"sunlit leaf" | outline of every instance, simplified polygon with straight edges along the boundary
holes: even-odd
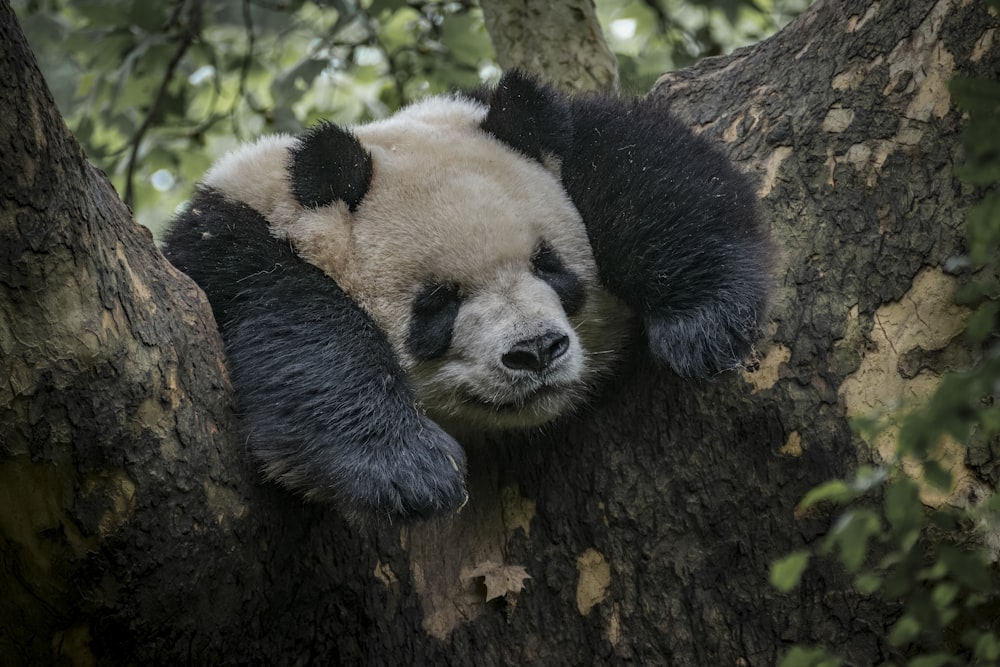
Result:
[[[888,639],[890,643],[897,646],[911,642],[919,636],[921,630],[921,626],[918,620],[912,616],[908,615],[904,615],[895,623],[890,631]]]
[[[796,551],[772,563],[770,574],[770,583],[781,592],[787,592],[797,586],[810,558],[808,551]]]
[[[839,519],[831,534],[830,538],[838,547],[841,561],[849,571],[854,572],[861,566],[868,554],[868,545],[870,538],[880,530],[880,523],[878,518],[871,510],[860,509],[847,512]]]
[[[777,667],[839,667],[844,661],[828,653],[825,649],[799,646],[794,646],[780,661]]]
[[[847,484],[847,483],[841,480],[831,480],[810,490],[799,503],[797,509],[800,511],[806,509],[824,501],[828,501],[838,503],[843,503],[855,497],[854,493]]]
[[[942,667],[952,662],[953,658],[950,654],[940,653],[922,656],[912,659],[907,663],[908,667]]]
[[[865,594],[871,594],[875,592],[881,587],[883,579],[878,575],[871,573],[858,575],[855,580],[855,587],[861,592]]]
[[[995,634],[991,632],[984,632],[979,637],[975,644],[975,654],[980,659],[994,662],[1000,659],[1000,642]]]
[[[932,601],[939,607],[947,607],[953,602],[958,594],[959,590],[957,585],[946,582],[936,585],[932,592]]]

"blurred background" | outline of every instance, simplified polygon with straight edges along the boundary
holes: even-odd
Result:
[[[186,199],[194,183],[217,158],[241,141],[272,132],[296,132],[322,118],[349,124],[382,117],[417,98],[458,88],[472,88],[498,77],[500,70],[477,2],[241,0],[183,0],[163,3],[146,0],[14,0],[13,4],[62,113],[91,161],[105,171],[138,220],[156,233]],[[606,41],[617,58],[623,94],[643,94],[663,72],[754,43],[776,31],[808,6],[810,0],[596,0],[597,13]]]

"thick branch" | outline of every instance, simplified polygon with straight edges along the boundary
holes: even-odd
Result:
[[[828,517],[794,517],[794,506],[807,488],[852,467],[860,453],[844,411],[859,409],[889,380],[941,370],[950,358],[930,353],[947,337],[945,308],[951,278],[938,267],[961,247],[961,218],[973,194],[952,177],[961,120],[942,85],[952,73],[979,75],[1000,70],[996,21],[980,4],[930,0],[820,1],[806,16],[764,44],[672,74],[656,90],[682,116],[760,178],[764,209],[785,249],[773,335],[757,373],[696,386],[644,367],[630,367],[602,401],[565,423],[470,450],[470,503],[456,521],[358,533],[327,509],[260,483],[238,443],[219,340],[207,306],[191,283],[170,268],[78,148],[59,118],[7,3],[0,0],[0,651],[2,663],[97,662],[101,664],[199,663],[458,664],[774,664],[788,642],[827,643],[857,665],[898,658],[882,636],[893,610],[851,594],[850,582],[829,567],[810,571],[795,597],[779,595],[765,581],[770,560],[810,541],[829,525]],[[529,50],[570,44],[555,32],[526,39]],[[599,80],[603,66],[561,80]],[[498,581],[516,583],[494,599]]]
[[[505,69],[517,68],[537,74],[569,90],[618,90],[617,60],[605,42],[601,28],[597,20],[593,0],[573,0],[569,2],[548,2],[544,0],[513,1],[507,0],[485,0],[481,3],[486,24],[495,48],[500,65]]]

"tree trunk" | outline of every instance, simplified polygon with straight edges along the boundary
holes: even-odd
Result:
[[[593,0],[563,0],[555,3],[544,0],[482,0],[481,5],[485,22],[496,52],[499,64],[505,69],[517,68],[542,76],[552,83],[571,91],[617,90],[619,83],[616,58],[607,45],[597,18]]]
[[[664,77],[656,89],[684,119],[722,145],[742,167],[760,176],[763,207],[783,250],[772,339],[762,345],[759,371],[694,385],[632,362],[601,402],[559,426],[470,450],[470,502],[458,519],[357,531],[324,506],[310,505],[259,481],[239,442],[220,344],[208,306],[191,282],[168,265],[68,135],[6,2],[0,5],[0,334],[0,492],[0,661],[6,664],[247,664],[578,664],[772,665],[790,643],[825,643],[857,665],[875,664],[894,655],[883,639],[895,610],[854,593],[837,568],[819,562],[792,595],[777,594],[766,581],[770,560],[817,539],[831,518],[793,515],[804,491],[875,454],[852,433],[847,419],[896,398],[921,394],[955,359],[947,347],[961,326],[961,311],[950,304],[955,280],[940,267],[962,247],[961,221],[973,194],[953,177],[961,120],[944,86],[952,74],[985,75],[998,72],[997,22],[980,3],[943,0],[819,1],[807,14],[765,43]]]

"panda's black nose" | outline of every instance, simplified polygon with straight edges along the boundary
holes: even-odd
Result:
[[[564,355],[569,348],[569,339],[567,335],[553,331],[534,338],[528,339],[515,343],[501,358],[503,365],[512,370],[524,370],[540,372],[546,369],[556,360]]]

